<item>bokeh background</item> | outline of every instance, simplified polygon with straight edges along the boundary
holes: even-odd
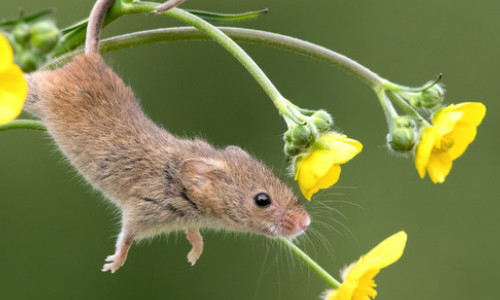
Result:
[[[477,137],[464,156],[458,159],[445,183],[439,185],[418,177],[412,159],[390,153],[385,146],[386,124],[374,93],[357,79],[333,67],[301,56],[262,46],[243,44],[244,49],[261,65],[283,94],[302,107],[326,109],[334,115],[337,128],[364,143],[364,152],[344,167],[341,179],[335,187],[314,197],[307,206],[313,217],[312,228],[299,245],[334,275],[386,237],[400,230],[407,231],[409,239],[404,256],[398,263],[382,271],[376,278],[380,299],[497,299],[500,235],[498,177],[500,143],[499,139],[500,1],[439,0],[267,1],[189,0],[184,7],[223,12],[238,12],[268,7],[270,12],[260,19],[235,25],[287,34],[314,42],[345,54],[394,82],[417,86],[443,73],[448,102],[480,101],[486,104],[488,111]],[[109,205],[74,173],[48,137],[38,132],[12,131],[0,133],[0,299],[317,299],[327,285],[284,249],[262,237],[205,232],[205,252],[195,267],[190,267],[185,258],[190,246],[181,234],[135,244],[124,267],[113,275],[100,271],[104,258],[113,252],[119,221]],[[134,89],[151,118],[180,136],[200,136],[221,147],[230,144],[240,145],[268,164],[297,190],[296,184],[287,175],[281,139],[285,126],[269,99],[239,63],[214,42],[179,42],[145,46],[119,51],[106,55],[107,60]],[[47,7],[57,7],[56,20],[61,27],[85,17],[93,4],[91,0],[77,1],[2,0],[0,18],[16,17],[20,6],[29,14]],[[106,36],[142,29],[182,25],[165,17],[138,15],[124,17],[105,30]]]

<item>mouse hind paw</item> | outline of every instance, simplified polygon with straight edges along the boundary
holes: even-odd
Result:
[[[104,272],[109,271],[112,273],[114,273],[125,263],[126,259],[126,253],[125,255],[118,253],[116,253],[113,255],[108,256],[105,260],[107,263],[103,265],[102,271]]]
[[[104,261],[109,262],[103,266],[102,272],[111,271],[111,273],[115,273],[126,261],[128,252],[132,244],[134,239],[132,235],[126,234],[123,228],[116,243],[116,250],[114,254],[107,257]]]

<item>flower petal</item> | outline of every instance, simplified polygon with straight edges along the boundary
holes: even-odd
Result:
[[[479,126],[483,119],[486,113],[486,109],[485,105],[479,102],[467,102],[463,103],[456,104],[452,111],[462,112],[462,117],[459,121],[468,123],[473,126]]]
[[[433,117],[433,127],[440,137],[451,132],[455,126],[458,121],[462,118],[463,114],[463,112],[459,111],[446,111],[439,113]],[[440,138],[439,138],[437,142],[439,142]]]
[[[362,264],[364,269],[379,269],[384,268],[391,264],[395,262],[402,256],[406,243],[407,239],[407,235],[403,230],[393,235],[383,241],[361,258],[357,265],[353,267],[352,273],[357,266]]]
[[[436,138],[435,137],[435,133],[433,127],[423,128],[421,135],[421,138],[416,149],[415,158],[415,162],[417,170],[421,178],[425,177],[426,171],[426,167],[428,163],[429,158],[435,143]]]
[[[304,157],[299,163],[295,179],[298,181],[301,190],[304,196],[308,200],[310,200],[311,196],[319,190],[318,181],[322,178],[329,172],[333,162],[334,157],[333,153],[327,150],[313,150],[310,154]]]
[[[427,170],[431,179],[435,183],[443,183],[446,177],[451,170],[452,166],[452,160],[450,156],[446,151],[442,153],[432,153],[429,159],[427,166]]]
[[[447,152],[451,159],[454,160],[459,157],[464,153],[468,146],[475,138],[477,131],[476,126],[472,126],[468,123],[458,122],[454,129],[452,133],[453,135],[453,141],[454,141],[453,145]]]
[[[358,260],[350,269],[344,281],[341,285],[338,290],[329,292],[327,296],[327,300],[368,300],[376,297],[377,293],[375,289],[376,284],[372,279],[379,273],[380,269],[388,266],[396,261],[402,256],[407,240],[407,235],[403,230],[386,239]]]
[[[299,186],[302,193],[305,198],[310,201],[313,194],[314,194],[319,191],[319,190],[320,189],[315,186],[310,187],[306,187],[302,185],[299,182]]]
[[[335,132],[330,132],[332,133],[328,133],[321,136],[320,139],[328,143],[338,140],[344,139],[347,138],[346,136]]]
[[[314,180],[314,182],[323,177],[330,169],[333,163],[334,159],[334,155],[331,151],[325,150],[312,150],[309,156],[304,157],[300,164],[301,172],[302,173],[301,177],[307,177],[308,180]]]
[[[331,142],[329,145],[331,149],[335,154],[335,158],[334,163],[338,164],[342,164],[347,162],[359,153],[361,152],[363,146],[360,142],[352,139],[346,138],[341,140]]]
[[[13,62],[13,52],[9,42],[8,41],[6,37],[1,34],[0,35],[0,72],[1,72],[9,67]]]
[[[338,181],[341,169],[338,163],[344,163],[348,161],[361,151],[362,147],[361,143],[338,133],[329,133],[322,136],[309,151],[309,153],[304,156],[299,157],[296,161],[295,165],[296,170],[295,177],[305,198],[309,200],[313,194],[322,189],[330,187]]]
[[[338,180],[340,176],[341,171],[341,167],[338,165],[333,165],[327,173],[323,177],[319,179],[316,185],[319,189],[325,189],[330,187],[335,184]]]
[[[16,118],[21,113],[24,101],[27,94],[27,84],[22,71],[17,65],[12,64],[1,72],[0,73],[0,124],[6,123]]]

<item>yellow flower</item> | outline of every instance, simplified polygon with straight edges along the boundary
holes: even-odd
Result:
[[[22,70],[18,66],[13,63],[13,52],[7,39],[0,33],[0,124],[6,123],[16,118],[21,113],[24,101],[27,94],[27,83],[24,78]]]
[[[468,102],[455,105],[453,104],[436,112],[433,117],[433,126],[422,129],[421,138],[416,150],[415,157],[415,162],[417,170],[422,179],[428,171],[430,179],[435,183],[443,183],[452,168],[452,162],[463,154],[467,147],[475,138],[477,129],[485,115],[486,109],[482,103],[476,102]]]
[[[296,170],[295,181],[296,179],[304,196],[308,201],[313,194],[322,189],[328,188],[337,182],[339,178],[341,170],[340,165],[349,161],[362,150],[362,144],[355,140],[347,138],[346,136],[335,133],[329,133],[320,137],[318,145],[327,145],[326,149],[319,149],[314,147],[304,156],[299,161]]]
[[[397,261],[402,255],[406,244],[407,236],[403,230],[386,239],[374,248],[368,253],[360,258],[357,262],[348,267],[348,269],[343,273],[347,273],[342,284],[338,290],[330,290],[326,296],[325,300],[369,300],[374,298],[378,295],[375,289],[376,285],[373,279],[381,269],[386,267]]]

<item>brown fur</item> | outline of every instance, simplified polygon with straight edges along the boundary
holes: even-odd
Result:
[[[231,231],[250,232],[272,236],[293,236],[303,231],[309,223],[308,214],[292,192],[262,164],[238,147],[232,146],[219,150],[201,140],[179,139],[156,125],[143,113],[132,92],[106,64],[98,54],[88,54],[76,58],[73,62],[58,70],[33,73],[29,78],[29,95],[24,109],[41,118],[57,145],[82,176],[118,206],[122,212],[122,231],[118,240],[116,254],[107,258],[112,263],[105,265],[104,270],[116,271],[125,261],[128,249],[134,240],[177,230],[188,230],[188,238],[194,245],[189,259],[193,264],[201,253],[203,243],[197,228],[227,229]],[[258,207],[252,198],[261,191],[267,193],[272,198],[272,205],[267,208]]]

